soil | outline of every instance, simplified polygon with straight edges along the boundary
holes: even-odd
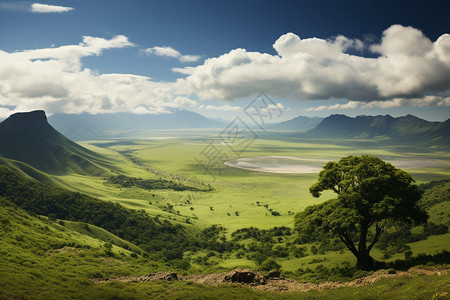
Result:
[[[379,270],[368,276],[360,278],[347,282],[331,281],[319,283],[304,282],[300,282],[294,279],[284,277],[277,271],[272,271],[266,276],[254,270],[238,268],[228,272],[215,273],[209,274],[196,274],[183,276],[179,276],[175,273],[165,272],[159,272],[138,276],[130,276],[114,278],[100,278],[91,280],[95,283],[104,283],[112,281],[130,282],[149,281],[157,281],[161,280],[170,281],[174,280],[194,282],[199,284],[210,285],[237,284],[249,287],[260,291],[281,292],[305,292],[314,289],[318,290],[345,287],[357,287],[370,285],[383,278],[395,278],[405,276],[434,275],[442,276],[448,274],[449,268],[441,267],[414,267],[406,271]]]

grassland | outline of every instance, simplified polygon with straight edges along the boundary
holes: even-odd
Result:
[[[179,181],[181,183],[189,181],[214,186],[214,191],[209,193],[197,192],[156,191],[150,192],[140,189],[120,189],[105,185],[102,179],[71,175],[61,178],[67,185],[101,198],[119,202],[131,208],[144,209],[152,214],[161,213],[161,208],[168,203],[174,206],[174,210],[187,217],[197,219],[197,225],[221,224],[231,231],[251,225],[261,228],[292,225],[292,214],[301,210],[308,206],[333,197],[331,193],[326,194],[319,200],[312,197],[309,192],[309,186],[317,179],[317,174],[279,174],[256,172],[224,166],[225,161],[238,158],[275,155],[282,156],[291,156],[322,161],[337,160],[344,156],[365,154],[378,156],[399,166],[411,173],[418,183],[445,178],[450,174],[450,155],[442,150],[434,151],[401,146],[387,146],[381,141],[354,141],[346,140],[334,143],[317,140],[301,140],[290,137],[274,139],[259,138],[255,140],[241,153],[237,154],[232,150],[242,150],[239,146],[223,144],[215,132],[189,132],[179,139],[170,131],[152,133],[157,139],[116,140],[112,141],[88,141],[82,145],[108,156],[117,168],[123,173],[129,176],[147,178],[160,178]],[[207,171],[198,161],[205,161],[204,152],[210,151],[212,145],[221,153],[222,157],[214,161],[211,169]],[[273,216],[270,210],[279,212],[281,216]],[[172,138],[164,140],[164,134]]]
[[[103,200],[119,203],[126,207],[144,211],[150,215],[181,224],[194,224],[188,230],[199,230],[218,223],[226,229],[225,236],[231,240],[231,233],[238,229],[253,226],[264,230],[278,226],[293,227],[293,215],[308,206],[332,198],[334,194],[326,193],[319,199],[312,198],[308,189],[316,180],[318,174],[276,174],[226,167],[223,162],[244,157],[277,156],[291,156],[325,162],[349,155],[375,155],[411,173],[418,184],[450,177],[450,154],[442,149],[429,149],[387,145],[381,141],[360,141],[344,140],[329,143],[319,140],[303,140],[290,136],[261,135],[245,148],[223,142],[214,130],[187,132],[160,131],[150,133],[155,139],[144,137],[81,142],[83,146],[107,157],[111,169],[100,177],[72,174],[55,176],[32,172],[37,177],[67,189],[88,194]],[[285,299],[334,298],[406,298],[415,294],[418,299],[449,291],[442,277],[427,279],[419,277],[381,281],[375,286],[292,294],[270,294],[232,286],[205,287],[201,285],[180,282],[172,283],[123,283],[113,282],[103,285],[94,285],[88,280],[99,275],[106,276],[139,275],[158,270],[170,270],[166,265],[141,258],[131,258],[131,251],[115,246],[128,243],[95,226],[86,230],[86,224],[65,221],[63,226],[54,221],[28,216],[29,220],[8,233],[8,240],[2,238],[5,270],[15,270],[11,279],[3,272],[1,297],[7,298],[9,291],[18,297],[54,298],[67,292],[75,298],[114,298],[197,299],[201,298],[216,299],[235,297],[246,299],[267,298]],[[286,257],[277,259],[283,270],[295,275],[299,268],[313,270],[321,266],[332,267],[353,264],[354,257],[347,250],[313,254],[311,248],[315,244],[303,244],[308,255],[303,257]],[[232,252],[218,253],[205,251],[183,253],[191,262],[189,273],[211,272],[240,266],[258,268],[258,264],[250,257]],[[212,191],[147,190],[136,187],[125,188],[107,182],[108,176],[120,175],[146,179],[160,179],[195,187],[213,187]],[[446,233],[409,244],[414,255],[439,253],[450,248],[450,234]],[[440,224],[448,224],[450,217],[450,202],[439,202],[429,207],[430,221]],[[198,160],[204,162],[206,152],[212,147],[221,152],[220,158],[213,161],[208,173]],[[380,249],[374,249],[373,258],[390,262],[405,258],[404,253],[396,253],[387,258]],[[294,236],[280,240],[276,246],[287,247],[295,240]],[[17,290],[28,280],[36,283],[18,294]],[[112,243],[113,257],[106,255],[104,243]],[[44,247],[45,236],[55,240],[55,247]],[[26,234],[20,233],[25,223],[35,229]],[[35,246],[27,246],[24,240],[30,240]],[[252,240],[243,240],[243,244],[251,244]],[[63,249],[54,256],[54,249]],[[134,246],[129,243],[127,249],[133,250]],[[77,246],[64,249],[68,244]],[[9,214],[5,210],[4,219]]]
[[[440,149],[415,148],[408,146],[384,144],[383,140],[367,141],[342,140],[334,142],[319,140],[300,140],[291,136],[269,137],[262,135],[241,152],[237,154],[242,148],[224,143],[214,131],[177,132],[167,131],[151,132],[152,138],[121,139],[83,142],[83,146],[109,157],[115,168],[113,174],[120,173],[129,176],[153,179],[160,178],[188,184],[211,186],[215,189],[210,192],[159,190],[150,191],[137,188],[122,188],[104,183],[104,178],[73,175],[58,177],[61,183],[67,187],[85,192],[102,199],[119,203],[129,208],[142,209],[152,215],[156,215],[174,221],[184,222],[189,219],[198,229],[219,223],[227,229],[226,237],[230,238],[231,233],[238,229],[252,226],[264,229],[280,226],[292,227],[294,213],[333,197],[332,193],[326,193],[319,199],[312,198],[308,189],[316,180],[318,174],[273,174],[226,167],[223,163],[229,160],[246,157],[275,156],[291,156],[319,161],[337,160],[343,156],[364,154],[377,156],[398,166],[412,174],[418,184],[450,177],[450,154]],[[313,268],[321,264],[332,266],[353,261],[352,255],[345,250],[324,255],[318,254],[296,259],[290,258],[280,260],[283,270],[294,271],[301,266]],[[416,242],[410,246],[414,254],[424,253],[431,254],[450,248],[447,242],[449,235],[429,237],[429,240]],[[253,262],[244,257],[238,258],[232,255],[221,258],[210,258],[225,269],[237,266],[255,266]],[[204,162],[203,152],[211,151],[211,144],[222,155],[207,173],[198,160]],[[438,208],[432,208],[430,220],[441,219],[438,223],[447,223],[442,218],[442,208],[447,215],[450,210],[446,202]],[[374,249],[374,258],[389,261],[404,259],[403,253],[398,253],[389,258],[383,258],[382,250]],[[193,264],[193,268],[205,269],[204,265]],[[192,255],[193,258],[207,254],[200,252]],[[169,203],[174,208],[170,211],[165,209]],[[271,213],[278,212],[279,216]],[[306,245],[308,249],[313,245]]]

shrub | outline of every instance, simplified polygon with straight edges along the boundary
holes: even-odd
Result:
[[[281,268],[281,264],[280,266],[273,258],[270,258],[266,260],[261,264],[260,269],[261,270],[265,271],[278,270]]]

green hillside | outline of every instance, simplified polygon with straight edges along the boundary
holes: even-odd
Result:
[[[142,247],[145,251],[156,251],[176,249],[180,248],[179,252],[189,243],[183,226],[166,221],[160,221],[157,217],[153,218],[141,211],[127,209],[118,204],[106,201],[102,201],[80,193],[56,189],[38,182],[22,177],[5,167],[0,166],[0,196],[4,197],[29,212],[60,219],[75,221],[81,221],[95,225],[114,233],[122,238]]]
[[[54,178],[49,175],[34,168],[27,164],[20,161],[13,160],[0,157],[0,165],[7,167],[15,172],[21,176],[46,184],[57,185]]]
[[[100,176],[106,172],[103,166],[110,166],[105,158],[73,142],[66,138],[48,124],[44,111],[35,111],[28,113],[18,113],[11,116],[0,124],[0,155],[4,157],[26,163],[41,171],[52,174],[61,174],[74,173],[88,175],[96,175]]]
[[[103,234],[101,229],[91,225],[87,226],[91,232],[89,235],[81,233],[76,227],[86,227],[86,224],[70,222],[48,218],[37,215],[32,216],[4,198],[0,196],[0,266],[0,299],[33,298],[46,299],[89,298],[93,299],[100,296],[95,296],[95,287],[89,280],[93,278],[112,276],[121,276],[148,273],[162,268],[159,263],[146,259],[137,258],[132,252],[104,241],[109,240],[116,242],[121,240],[110,234]],[[103,296],[110,293],[102,291]]]

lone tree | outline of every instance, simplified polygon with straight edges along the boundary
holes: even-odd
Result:
[[[310,191],[314,197],[318,198],[323,190],[330,190],[337,194],[337,199],[329,200],[321,204],[308,207],[302,212],[296,215],[296,225],[299,230],[306,233],[312,233],[317,230],[322,230],[336,234],[357,259],[357,267],[361,269],[370,269],[374,267],[374,261],[369,253],[378,240],[385,226],[387,221],[407,223],[425,223],[428,217],[425,211],[418,206],[418,202],[421,197],[421,192],[409,174],[376,157],[366,156],[349,156],[341,159],[337,162],[328,162],[319,173],[318,181],[310,187]]]

